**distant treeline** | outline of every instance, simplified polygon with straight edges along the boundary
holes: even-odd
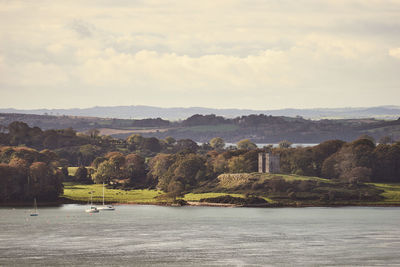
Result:
[[[3,131],[7,131],[7,125],[14,121],[22,121],[31,126],[35,126],[45,129],[63,129],[68,127],[81,132],[96,129],[121,129],[125,131],[141,128],[150,128],[154,130],[142,134],[146,137],[155,137],[161,139],[171,136],[176,139],[191,139],[198,142],[205,142],[218,135],[228,142],[236,142],[242,139],[248,138],[257,143],[276,143],[283,139],[296,143],[318,143],[328,140],[338,139],[347,141],[351,141],[363,134],[367,134],[378,140],[386,135],[395,140],[400,140],[400,120],[394,120],[390,121],[371,119],[323,120],[310,120],[299,117],[270,116],[262,114],[256,114],[237,117],[232,119],[214,115],[194,115],[182,121],[169,121],[158,118],[152,119],[112,119],[66,116],[33,115],[25,114],[12,114],[2,113],[0,117],[0,125],[3,125]],[[114,137],[125,138],[133,133],[116,133]]]

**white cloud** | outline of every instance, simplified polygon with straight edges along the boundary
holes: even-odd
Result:
[[[397,89],[400,82],[398,72],[400,62],[391,60],[388,56],[400,58],[400,27],[398,20],[400,9],[400,1],[387,1],[384,5],[374,0],[336,0],[264,1],[258,0],[238,1],[111,1],[69,1],[63,4],[45,0],[36,2],[16,1],[0,3],[0,72],[0,91],[11,99],[1,98],[0,106],[31,107],[68,107],[70,102],[80,106],[123,104],[155,104],[165,106],[173,104],[180,106],[250,107],[265,108],[323,106],[358,106],[380,104],[393,104],[400,96]],[[27,102],[23,103],[13,95],[22,93],[26,95]],[[31,92],[38,90],[43,92],[40,97]],[[72,101],[59,101],[60,95]]]
[[[393,48],[389,50],[389,55],[395,58],[400,59],[400,47],[398,48]]]

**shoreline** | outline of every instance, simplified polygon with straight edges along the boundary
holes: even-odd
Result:
[[[299,208],[314,207],[400,207],[400,203],[342,203],[328,203],[321,205],[314,205],[306,203],[292,203],[288,204],[280,203],[255,204],[243,205],[227,203],[199,202],[200,201],[187,201],[187,205],[180,205],[175,203],[169,202],[156,202],[152,203],[140,202],[125,202],[127,203],[114,202],[116,203],[110,202],[104,204],[111,204],[116,206],[121,205],[143,205],[166,206],[179,207],[183,206],[206,207],[227,207],[234,208],[232,207],[248,208],[291,208],[295,207]],[[49,202],[50,201],[42,202],[38,202],[38,207],[55,207],[64,205],[69,204],[88,205],[88,203],[86,202],[70,200],[71,199],[60,199],[59,201]],[[28,202],[10,202],[8,203],[0,203],[0,208],[7,207],[32,207],[32,203]],[[93,205],[102,205],[102,203],[93,203]]]

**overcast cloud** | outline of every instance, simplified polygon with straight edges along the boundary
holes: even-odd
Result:
[[[124,0],[96,1],[21,1],[0,1],[0,107],[31,108],[61,108],[122,105],[191,106],[270,109],[287,108],[370,106],[400,104],[400,1],[356,0],[290,0],[174,1],[163,0],[129,1]]]

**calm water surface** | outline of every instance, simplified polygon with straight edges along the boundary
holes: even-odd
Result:
[[[41,208],[39,217],[29,217],[29,209],[0,208],[0,266],[19,265],[79,265],[90,266],[97,265],[106,266],[110,265],[163,266],[257,266],[263,265],[280,266],[352,265],[377,266],[400,265],[400,208],[281,208],[277,209],[190,207],[169,207],[130,205],[118,206],[116,211],[88,214],[84,212],[86,206],[72,205],[65,205],[58,208]]]

